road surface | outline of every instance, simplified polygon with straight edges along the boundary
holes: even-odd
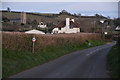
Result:
[[[87,49],[75,52],[72,53],[61,57],[57,59],[44,64],[33,68],[22,72],[10,77],[11,78],[110,78],[109,74],[108,76],[109,71],[105,68],[107,68],[106,65],[106,60],[107,54],[110,49],[114,44],[115,46],[115,43],[111,43],[113,44],[108,44],[100,46]]]

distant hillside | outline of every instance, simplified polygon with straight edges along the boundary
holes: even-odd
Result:
[[[47,24],[48,27],[54,27],[61,21],[65,20],[67,18],[65,17],[74,18],[79,24],[80,22],[80,26],[81,30],[83,30],[85,32],[90,32],[91,28],[92,27],[96,27],[94,26],[99,27],[98,23],[99,25],[98,21],[102,19],[108,19],[106,17],[100,16],[79,16],[71,14],[62,14],[64,13],[57,14],[53,14],[47,13],[49,14],[45,13],[46,14],[40,13],[31,13],[33,12],[29,13],[31,12],[26,12],[27,16],[27,22],[31,22],[35,20],[39,23],[40,22],[45,22],[43,23]],[[21,12],[12,11],[10,12],[6,11],[2,11],[2,17],[7,17],[9,19],[21,18]],[[96,23],[93,22],[97,21],[96,22]]]

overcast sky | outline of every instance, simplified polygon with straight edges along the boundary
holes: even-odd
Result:
[[[3,2],[116,2],[120,1],[120,0],[0,0]]]
[[[30,2],[34,0],[32,0],[29,2],[8,2],[4,0],[4,2],[2,2],[2,9],[5,9],[3,10],[7,9],[8,6],[12,11],[23,11],[32,12],[47,13],[58,13],[62,10],[64,9],[73,14],[74,13],[81,13],[83,15],[87,15],[91,16],[97,13],[98,14],[100,14],[104,16],[110,16],[111,18],[118,17],[118,3],[117,1],[119,0],[108,0],[111,2],[87,2],[88,0],[83,1],[85,2]]]

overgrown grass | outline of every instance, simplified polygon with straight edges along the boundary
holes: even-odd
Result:
[[[120,45],[116,44],[118,45],[113,46],[111,50],[109,51],[108,58],[108,66],[111,72],[113,78],[120,78],[120,71],[119,73],[120,69]]]
[[[32,42],[31,40],[33,35],[20,34],[14,33],[16,34],[3,34],[3,67],[3,78],[8,77],[17,73],[33,67],[47,62],[57,58],[66,54],[68,54],[74,51],[81,50],[87,48],[96,46],[101,45],[106,43],[106,41],[103,41],[101,40],[99,35],[97,34],[81,34],[61,35],[36,35],[37,41],[35,43],[35,52],[33,55],[32,50]],[[92,45],[90,46],[88,46],[89,41]]]
[[[3,49],[3,54],[4,52],[3,57],[3,77],[7,77],[14,74],[22,71],[33,67],[44,63],[57,58],[64,55],[74,51],[81,50],[87,48],[88,48],[91,46],[87,46],[89,45],[85,43],[83,45],[77,44],[79,45],[66,45],[59,47],[49,46],[44,49],[39,51],[40,52],[35,52],[37,53],[33,54],[29,51],[23,51],[13,50]],[[101,45],[105,43],[104,41],[89,41],[92,42],[92,46],[91,47],[96,46],[99,45]]]

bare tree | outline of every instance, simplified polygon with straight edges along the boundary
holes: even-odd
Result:
[[[7,10],[9,13],[11,9],[8,7]]]

